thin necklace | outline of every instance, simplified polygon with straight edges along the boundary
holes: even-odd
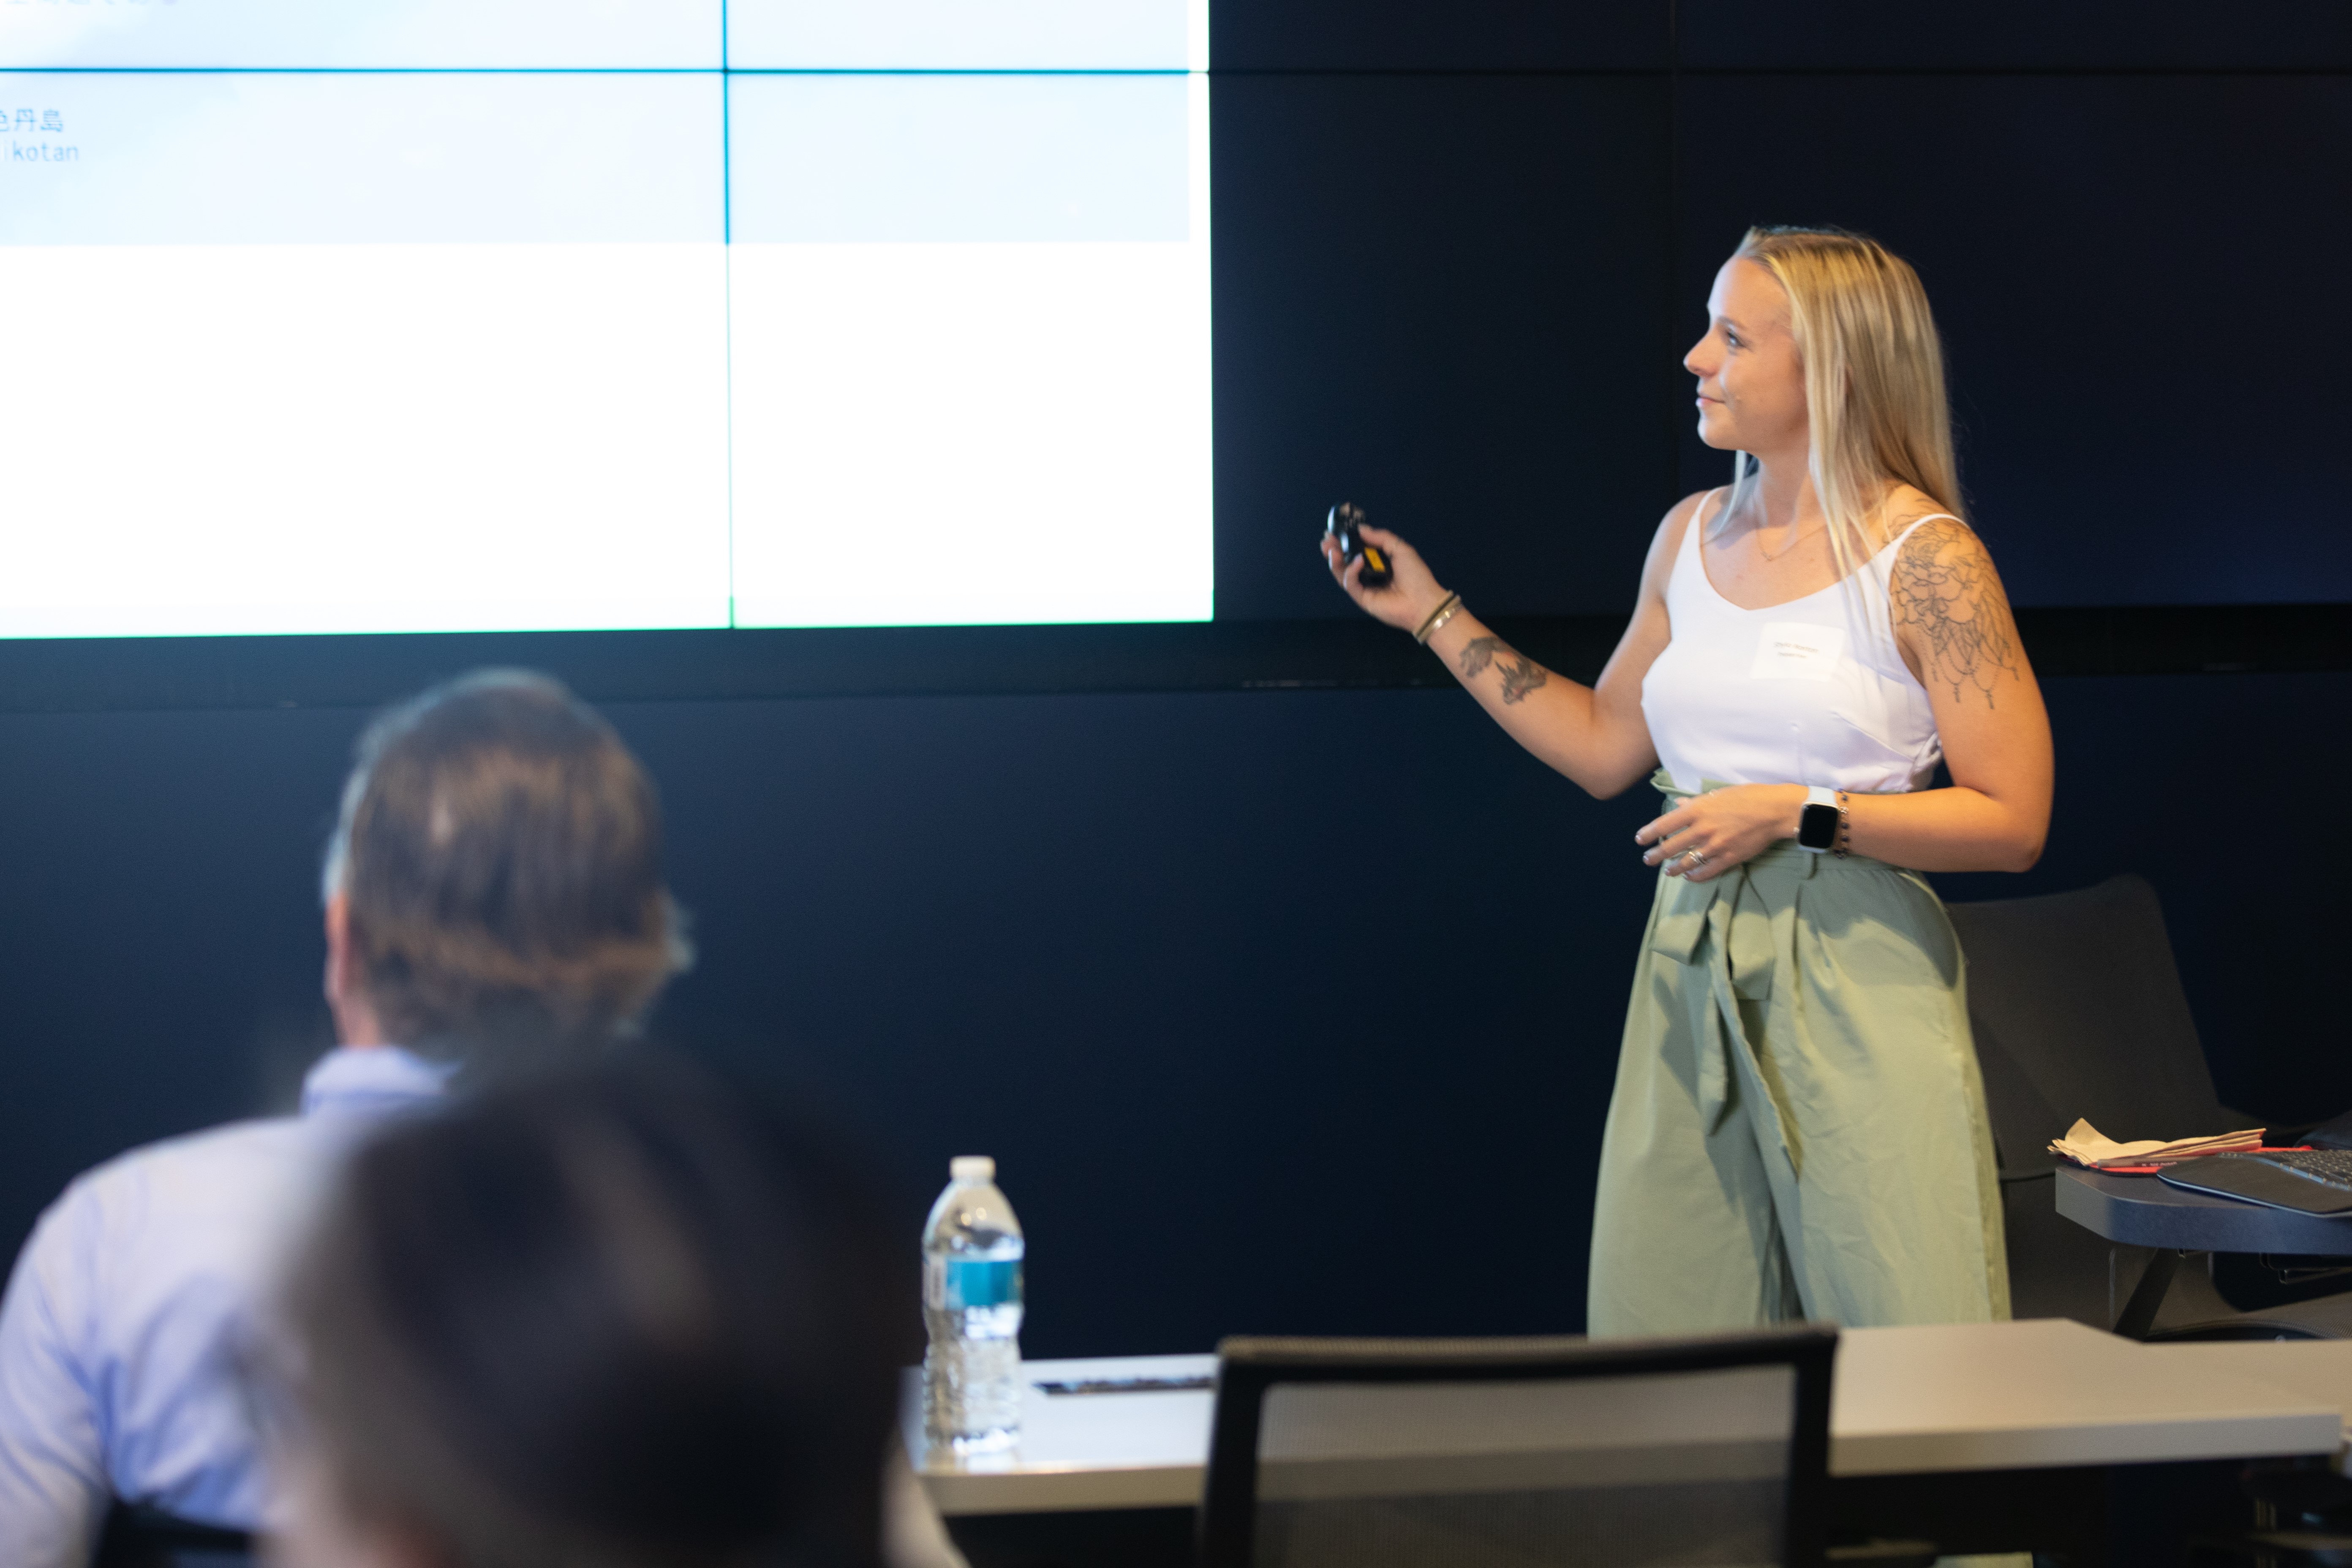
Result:
[[[1760,532],[1751,529],[1751,536],[1756,538],[1759,552],[1768,562],[1773,562],[1785,557],[1790,552],[1806,537],[1810,537],[1811,531],[1806,531],[1798,534],[1777,554],[1765,549],[1761,540]]]
[[[1759,553],[1768,562],[1774,562],[1784,557],[1814,531],[1808,530],[1795,537],[1777,554],[1767,551],[1762,543],[1760,532],[1751,527],[1751,536],[1756,538]],[[1827,522],[1824,518],[1821,531],[1826,531]]]

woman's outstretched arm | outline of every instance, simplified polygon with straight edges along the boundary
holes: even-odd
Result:
[[[1590,688],[1559,676],[1515,650],[1465,610],[1454,615],[1429,638],[1429,647],[1499,724],[1530,752],[1598,797],[1611,798],[1646,777],[1657,762],[1641,704],[1641,684],[1651,664],[1671,638],[1664,590],[1684,530],[1700,498],[1694,496],[1676,505],[1661,522],[1651,546],[1634,616],[1597,683]],[[1391,553],[1394,578],[1387,588],[1367,589],[1360,584],[1360,563],[1343,570],[1337,546],[1327,539],[1324,548],[1334,574],[1360,606],[1383,623],[1414,633],[1448,596],[1414,550],[1389,531],[1366,527],[1361,533]]]

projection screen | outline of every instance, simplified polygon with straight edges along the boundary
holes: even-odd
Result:
[[[1212,614],[1207,0],[0,0],[0,637],[1196,620]]]

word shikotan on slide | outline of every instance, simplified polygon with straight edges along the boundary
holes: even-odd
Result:
[[[0,5],[0,637],[1182,620],[1212,611],[1207,0],[12,0]]]

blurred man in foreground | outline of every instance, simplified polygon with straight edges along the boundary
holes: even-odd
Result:
[[[452,1079],[492,1079],[523,1066],[595,1055],[634,1027],[688,955],[663,879],[661,816],[651,783],[609,726],[553,681],[530,674],[488,671],[436,689],[380,718],[361,739],[325,868],[326,992],[341,1043],[308,1073],[299,1117],[237,1123],[136,1150],[82,1175],[46,1214],[19,1258],[0,1313],[0,1560],[16,1568],[80,1568],[114,1498],[202,1522],[249,1529],[263,1518],[267,1493],[241,1373],[284,1248],[323,1189],[337,1154],[387,1117],[438,1101]]]
[[[392,1119],[442,1105],[450,1090],[590,1062],[632,1034],[689,954],[664,877],[662,817],[652,783],[607,722],[549,678],[489,670],[438,688],[380,717],[362,736],[324,869],[327,996],[341,1043],[309,1072],[299,1117],[239,1123],[135,1150],[79,1178],[43,1217],[18,1260],[0,1311],[0,1563],[9,1568],[83,1568],[114,1500],[202,1523],[251,1531],[278,1510],[254,1424],[247,1372],[274,1334],[267,1316],[287,1252],[331,1184],[342,1155]],[[885,1554],[897,1568],[960,1568],[937,1516],[898,1457],[887,1478]]]

